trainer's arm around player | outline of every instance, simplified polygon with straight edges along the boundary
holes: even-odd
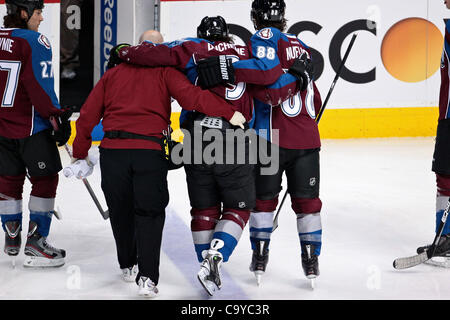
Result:
[[[101,184],[109,210],[111,224],[116,245],[119,265],[125,275],[130,270],[138,270],[135,279],[123,276],[125,280],[135,281],[139,287],[139,294],[149,297],[155,297],[158,293],[160,247],[166,207],[169,200],[167,181],[168,162],[163,155],[163,151],[159,142],[170,123],[171,101],[172,96],[187,108],[199,110],[212,116],[222,116],[238,125],[242,125],[245,121],[244,117],[223,100],[209,91],[205,91],[191,84],[182,73],[172,68],[147,68],[133,65],[121,64],[106,72],[94,88],[82,108],[76,124],[77,133],[73,144],[73,156],[78,159],[86,159],[92,141],[91,134],[93,128],[102,119],[105,135],[100,145]],[[85,178],[92,170],[87,170],[86,174],[80,173],[79,178]]]

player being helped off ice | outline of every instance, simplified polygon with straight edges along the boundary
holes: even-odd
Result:
[[[319,275],[318,257],[321,250],[321,236],[322,232],[320,212],[322,205],[319,195],[319,161],[320,137],[315,117],[321,106],[321,98],[313,80],[311,55],[309,48],[294,35],[283,33],[286,26],[285,11],[286,6],[284,0],[254,0],[252,4],[251,17],[257,32],[251,37],[250,44],[252,59],[234,62],[233,67],[237,79],[246,74],[245,82],[261,85],[266,85],[268,89],[281,84],[278,80],[274,85],[273,83],[283,72],[287,70],[285,81],[289,81],[289,77],[298,81],[299,89],[293,97],[285,101],[274,101],[268,104],[255,98],[255,114],[254,127],[259,137],[279,146],[279,171],[272,175],[261,174],[262,163],[257,165],[256,176],[256,206],[249,219],[251,244],[253,253],[250,269],[256,276],[259,284],[261,275],[265,272],[268,261],[270,237],[273,230],[274,212],[278,203],[278,196],[281,189],[282,173],[286,172],[288,183],[288,192],[291,197],[292,207],[297,217],[297,228],[300,241],[302,265],[306,278],[313,279]],[[256,76],[263,72],[265,76]],[[277,132],[279,141],[275,141]]]
[[[13,257],[17,256],[21,248],[22,212],[22,195],[24,182],[26,175],[33,186],[28,204],[30,215],[27,239],[24,251],[26,258],[24,267],[43,267],[60,266],[64,264],[65,251],[51,246],[46,239],[49,233],[54,207],[59,172],[62,168],[56,141],[60,146],[66,143],[70,136],[70,110],[61,110],[54,89],[54,81],[52,67],[52,53],[51,46],[47,38],[38,32],[39,25],[43,21],[42,12],[44,5],[43,0],[6,0],[7,14],[4,18],[4,28],[0,29],[2,44],[0,52],[0,87],[3,91],[3,100],[0,109],[0,212],[3,230],[5,231],[5,253]]]

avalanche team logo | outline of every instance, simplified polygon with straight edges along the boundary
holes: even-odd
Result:
[[[270,28],[264,28],[266,29],[262,29],[258,34],[259,37],[263,39],[269,39],[273,37],[273,34]]]
[[[45,36],[41,34],[38,39],[38,42],[42,45],[48,49],[51,49],[51,46],[49,41]]]

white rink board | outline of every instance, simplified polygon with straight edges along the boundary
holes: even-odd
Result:
[[[308,31],[302,32],[298,37],[303,41],[320,52],[324,58],[325,64],[324,71],[317,83],[320,91],[325,96],[335,76],[335,72],[330,65],[329,54],[330,43],[337,30],[347,23],[355,20],[364,19],[377,22],[377,31],[375,35],[367,31],[359,31],[357,39],[347,62],[348,68],[355,72],[364,73],[376,67],[376,81],[364,84],[358,84],[339,80],[328,108],[332,109],[345,108],[420,107],[436,106],[438,102],[440,77],[439,70],[426,80],[414,83],[400,81],[389,74],[383,64],[380,52],[382,42],[388,30],[396,23],[406,18],[417,17],[429,20],[443,33],[445,27],[443,19],[450,16],[442,1],[430,1],[422,0],[408,1],[370,0],[322,1],[285,0],[287,5],[286,16],[288,20],[288,28],[299,21],[312,21],[323,27],[318,34]],[[229,24],[234,24],[244,27],[253,34],[254,30],[250,17],[251,0],[201,1],[167,1],[161,0],[161,30],[166,42],[181,38],[195,36],[197,27],[203,17],[219,15],[223,16]],[[351,37],[351,33],[342,44],[342,57]],[[243,44],[241,40],[235,37],[236,43]]]

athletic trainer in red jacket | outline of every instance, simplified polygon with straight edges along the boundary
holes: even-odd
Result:
[[[185,108],[198,111],[211,116],[222,116],[235,125],[243,126],[245,119],[241,113],[234,111],[232,106],[216,95],[191,84],[184,74],[172,68],[148,68],[122,64],[107,71],[97,84],[82,107],[79,118],[76,123],[76,136],[73,147],[73,157],[77,159],[77,168],[85,167],[75,174],[82,179],[92,172],[87,157],[91,142],[91,130],[102,120],[105,136],[100,145],[100,162],[102,187],[108,206],[113,234],[115,238],[120,268],[124,271],[139,269],[135,280],[139,287],[139,294],[150,297],[157,296],[158,290],[160,245],[165,216],[165,211],[169,198],[167,183],[168,162],[164,157],[157,139],[162,137],[163,130],[167,130],[170,120],[171,106],[171,96]]]

